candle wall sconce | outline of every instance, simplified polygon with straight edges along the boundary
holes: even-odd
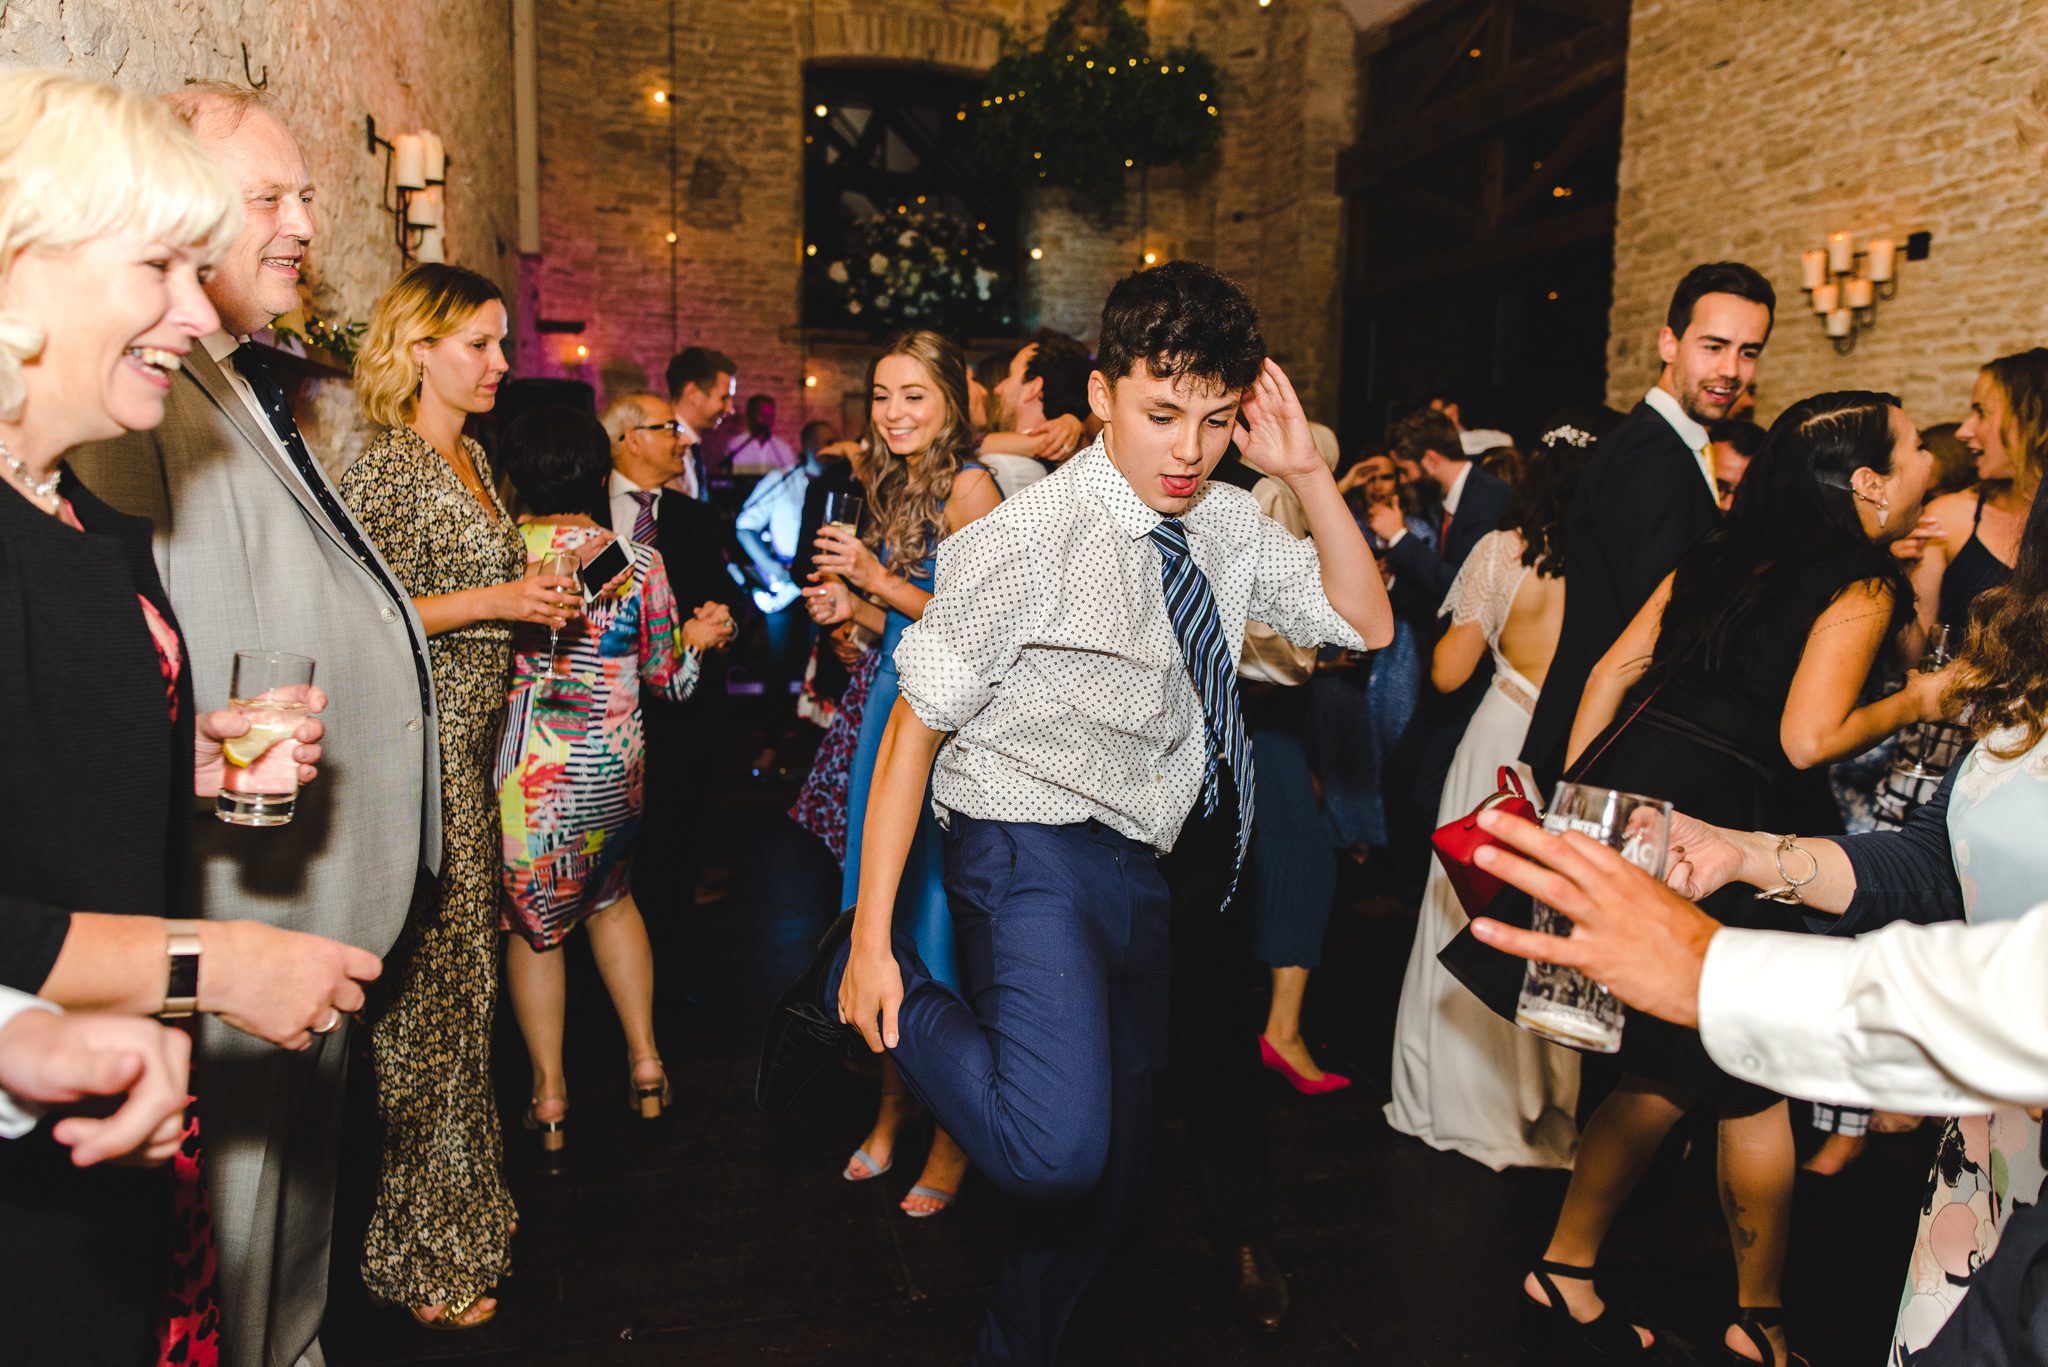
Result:
[[[395,237],[403,263],[445,261],[444,189],[449,162],[439,136],[431,131],[401,133],[388,140],[379,136],[373,114],[366,117],[367,148],[373,157],[381,153],[385,163],[383,206],[393,216]]]
[[[1852,233],[1843,231],[1828,233],[1825,248],[1807,250],[1801,254],[1801,285],[1810,297],[1810,304],[1838,355],[1853,352],[1859,332],[1875,325],[1878,301],[1894,299],[1898,289],[1897,268],[1901,252],[1895,238],[1872,238],[1859,250]],[[1917,260],[1926,258],[1932,235],[1923,231],[1908,236],[1903,254],[1907,259]]]

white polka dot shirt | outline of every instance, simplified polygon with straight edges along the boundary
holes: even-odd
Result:
[[[1148,534],[1160,521],[1113,465],[1098,442],[939,545],[935,596],[904,634],[896,654],[902,695],[926,726],[952,734],[937,758],[933,778],[934,807],[943,821],[953,810],[982,819],[1069,825],[1093,818],[1162,852],[1171,848],[1200,791],[1207,744],[1200,705],[1164,604],[1160,551]],[[1326,598],[1316,548],[1260,513],[1251,494],[1230,485],[1207,484],[1183,519],[1196,563],[1208,578],[1234,660],[1241,653],[1246,619],[1263,621],[1300,646],[1327,643],[1363,650],[1364,643]]]

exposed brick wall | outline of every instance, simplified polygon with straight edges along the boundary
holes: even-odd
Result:
[[[1004,30],[1035,39],[1054,4],[1041,0],[756,0],[742,11],[701,0],[678,0],[673,110],[682,201],[675,254],[680,319],[673,342],[716,344],[740,363],[740,395],[763,391],[778,398],[786,435],[807,419],[857,420],[869,346],[808,339],[797,326],[801,275],[803,72],[807,60],[893,60],[978,73],[998,56]],[[1222,150],[1205,166],[1157,171],[1107,220],[1058,194],[1026,208],[1026,233],[1046,253],[1025,278],[1026,317],[1092,339],[1103,296],[1116,277],[1137,266],[1145,249],[1206,260],[1240,278],[1264,308],[1275,347],[1292,363],[1314,413],[1335,411],[1342,230],[1333,163],[1352,135],[1355,70],[1352,24],[1335,0],[1282,0],[1266,11],[1244,0],[1138,0],[1159,46],[1192,37],[1226,69],[1226,134]],[[576,375],[609,392],[659,382],[671,350],[669,110],[650,97],[670,85],[666,6],[644,0],[553,0],[540,7],[543,256],[531,274],[527,317],[583,320],[586,332],[559,340],[533,336],[540,373]]]
[[[2048,226],[2048,80],[2048,3],[2035,0],[1806,0],[1794,5],[1744,0],[1639,0],[1633,11],[1609,357],[1609,401],[1632,404],[1656,374],[1655,337],[1672,284],[1688,265],[1725,256],[1746,260],[1769,276],[1780,295],[1779,323],[1758,372],[1762,411],[1769,417],[1808,393],[1851,387],[1897,391],[1921,424],[1961,418],[1975,370],[1983,360],[2041,342],[2048,333],[2048,294],[2041,291],[2043,229]],[[1848,357],[1835,354],[1799,287],[1799,253],[1844,228],[1861,240],[1932,231],[1931,258],[1900,264],[1900,288]]]
[[[436,0],[431,4],[365,4],[334,0],[0,0],[0,65],[66,68],[153,93],[175,89],[190,79],[246,79],[267,80],[273,106],[306,152],[317,192],[315,240],[307,262],[317,306],[325,316],[364,319],[401,266],[390,217],[380,209],[384,163],[367,152],[364,119],[374,114],[382,134],[425,127],[440,133],[451,161],[447,211],[449,260],[480,270],[511,291],[515,278],[510,38],[504,0]],[[360,449],[366,429],[345,384],[317,385],[303,418],[310,442],[332,468],[344,466]]]

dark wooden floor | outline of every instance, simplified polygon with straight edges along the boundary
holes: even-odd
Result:
[[[354,1068],[325,1348],[335,1367],[451,1359],[470,1364],[952,1364],[964,1358],[1002,1241],[1006,1208],[989,1189],[970,1184],[959,1206],[939,1218],[911,1222],[894,1205],[917,1171],[915,1148],[879,1183],[847,1185],[838,1170],[870,1118],[873,1094],[849,1078],[824,1102],[787,1119],[764,1116],[750,1102],[756,1042],[771,994],[798,967],[836,902],[837,870],[821,847],[783,817],[791,788],[733,782],[709,844],[732,869],[731,896],[719,906],[649,906],[657,953],[660,1032],[678,1106],[652,1126],[627,1116],[622,1042],[595,975],[579,947],[571,976],[572,1113],[566,1165],[543,1172],[515,1122],[527,1090],[524,1050],[501,1010],[495,1066],[521,1225],[496,1321],[470,1333],[431,1333],[368,1303],[355,1270],[375,1162],[366,1065]],[[1476,1364],[1518,1364],[1513,1307],[1519,1271],[1540,1247],[1563,1187],[1559,1174],[1493,1173],[1391,1132],[1382,1120],[1392,1015],[1414,919],[1349,896],[1332,921],[1327,961],[1310,991],[1310,1026],[1323,1062],[1358,1079],[1348,1092],[1303,1099],[1274,1084],[1273,1138],[1282,1224],[1276,1245],[1295,1289],[1295,1322],[1281,1339],[1259,1342],[1241,1333],[1214,1302],[1215,1277],[1199,1235],[1185,1135],[1169,1106],[1148,1207],[1075,1319],[1067,1364]],[[1819,1367],[1873,1367],[1882,1360],[1905,1266],[1928,1139],[1878,1139],[1864,1161],[1836,1182],[1801,1185],[1790,1288],[1794,1339]],[[1734,1286],[1711,1185],[1709,1138],[1685,1161],[1675,1144],[1615,1234],[1606,1280],[1667,1332],[1666,1363],[1713,1362]]]

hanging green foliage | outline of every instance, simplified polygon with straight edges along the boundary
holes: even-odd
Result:
[[[1025,182],[1072,189],[1106,207],[1122,200],[1129,171],[1138,168],[1184,164],[1214,147],[1222,132],[1220,76],[1214,63],[1190,44],[1154,53],[1143,21],[1130,14],[1121,0],[1067,0],[1051,19],[1038,48],[1007,53],[992,68],[979,98],[960,111],[972,149],[985,165]]]

